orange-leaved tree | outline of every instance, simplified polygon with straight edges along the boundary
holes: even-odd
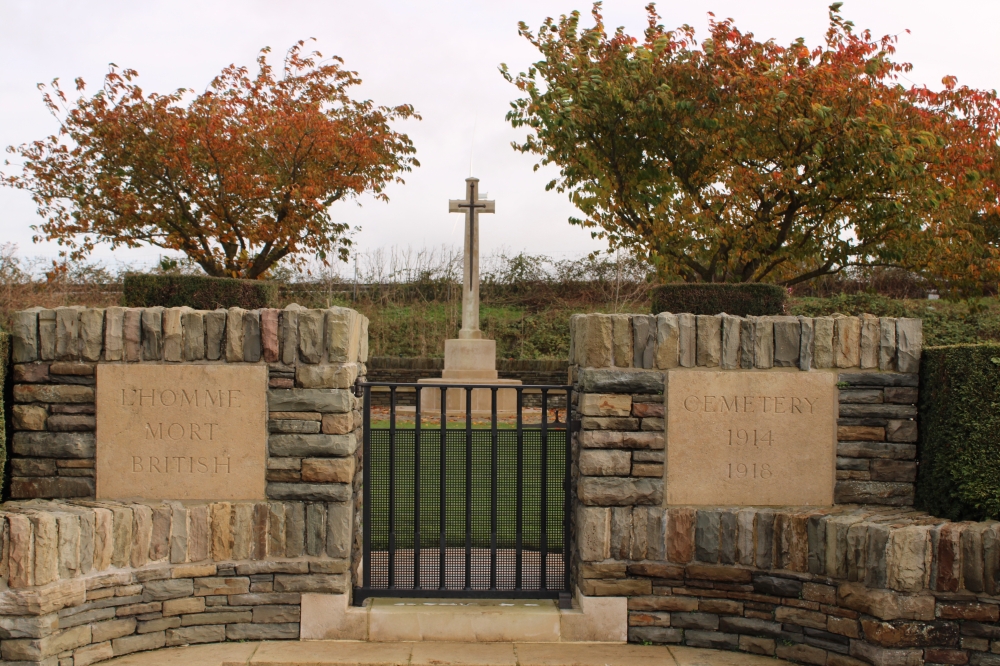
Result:
[[[791,285],[855,265],[901,266],[954,280],[985,279],[1000,274],[1000,225],[991,222],[1000,210],[1000,163],[997,146],[1000,111],[995,93],[958,86],[948,77],[941,91],[899,84],[911,65],[894,62],[895,37],[874,38],[839,15],[840,3],[832,4],[825,44],[809,49],[801,38],[786,47],[739,31],[731,20],[710,19],[710,36],[699,44],[690,25],[667,32],[651,4],[647,8],[650,20],[643,39],[605,30],[598,2],[592,12],[597,25],[583,29],[578,12],[547,21],[535,35],[522,23],[519,30],[543,56],[517,77],[502,65],[502,74],[523,93],[507,116],[514,126],[531,130],[525,141],[514,147],[560,169],[548,187],[565,192],[584,215],[570,220],[617,247],[628,248],[655,264],[662,279],[715,282],[771,281]]]
[[[386,200],[385,187],[418,164],[411,139],[391,128],[393,121],[419,117],[410,105],[387,107],[350,98],[349,92],[361,80],[336,57],[324,61],[318,52],[306,54],[301,41],[288,50],[282,66],[277,72],[267,60],[268,48],[261,49],[256,76],[236,64],[225,68],[199,95],[183,89],[170,94],[145,94],[136,82],[137,72],[112,65],[101,90],[70,103],[56,79],[49,88],[42,86],[44,103],[60,122],[58,134],[8,150],[22,157],[21,174],[0,175],[0,183],[30,192],[44,221],[35,227],[36,236],[61,243],[68,258],[81,258],[98,243],[134,247],[144,244],[181,251],[211,275],[262,279],[278,261],[301,262],[308,253],[325,262],[336,256],[345,259],[350,243],[348,224],[334,220],[328,207],[366,192]],[[84,81],[77,79],[77,91],[84,91]]]

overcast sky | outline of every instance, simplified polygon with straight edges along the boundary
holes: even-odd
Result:
[[[412,103],[424,119],[399,125],[413,140],[422,166],[406,177],[406,184],[389,188],[390,202],[338,203],[332,215],[362,229],[355,238],[361,250],[393,246],[420,248],[461,244],[461,216],[447,214],[447,199],[461,196],[471,159],[483,191],[496,201],[496,215],[482,217],[481,243],[484,253],[500,248],[574,257],[603,247],[585,231],[566,222],[574,210],[562,194],[543,191],[552,171],[533,173],[534,157],[514,153],[509,143],[522,137],[503,119],[517,91],[496,70],[501,61],[518,73],[538,56],[516,30],[519,19],[536,29],[545,18],[578,9],[587,14],[591,5],[569,0],[409,0],[300,0],[296,2],[191,0],[152,1],[0,0],[0,146],[24,143],[53,133],[56,123],[44,110],[35,84],[60,77],[68,86],[81,75],[92,92],[99,86],[110,62],[138,70],[144,90],[166,92],[182,87],[201,90],[220,69],[231,62],[252,66],[259,47],[271,46],[277,56],[298,39],[316,37],[315,47],[326,55],[340,55],[365,81],[355,94],[385,105]],[[995,39],[1000,12],[999,0],[847,0],[842,11],[860,27],[868,27],[876,34],[901,34],[898,59],[913,62],[912,82],[938,87],[944,74],[956,75],[961,83],[988,89],[1000,88],[1000,40]],[[739,28],[787,44],[802,35],[811,46],[820,41],[827,25],[827,0],[687,0],[658,4],[667,28],[690,22],[705,37],[708,12],[735,19]],[[0,188],[0,242],[16,242],[23,256],[56,256],[54,244],[32,244],[30,226],[38,221],[28,194]],[[640,36],[645,23],[644,0],[606,0],[605,21]],[[112,253],[104,247],[94,257],[149,263],[163,253],[156,248]]]

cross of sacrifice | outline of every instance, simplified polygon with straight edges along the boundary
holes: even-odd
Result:
[[[482,337],[479,327],[479,239],[478,237],[479,213],[495,213],[495,201],[479,199],[478,188],[479,178],[470,177],[466,179],[466,198],[461,200],[449,200],[449,213],[465,213],[466,217],[464,244],[464,274],[462,312],[462,327],[459,333],[459,339],[478,339]]]

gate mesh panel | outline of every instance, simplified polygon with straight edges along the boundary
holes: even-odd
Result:
[[[419,445],[419,544],[415,526],[415,491],[416,430],[398,428],[394,433],[394,479],[390,479],[390,429],[370,429],[370,488],[364,489],[371,499],[370,552],[371,589],[424,589],[433,597],[433,590],[517,590],[517,430],[497,430],[497,470],[494,476],[491,429],[473,429],[469,461],[465,429],[446,429],[443,503],[442,498],[441,429],[421,429]],[[521,591],[565,589],[563,532],[564,494],[567,437],[564,429],[550,428],[547,433],[547,474],[545,548],[545,586],[541,585],[542,515],[542,434],[538,428],[524,428],[522,462]],[[491,586],[493,559],[491,544],[493,478],[497,478],[495,587]],[[471,510],[467,549],[466,463],[471,462]],[[441,556],[441,511],[445,514],[445,550]],[[415,553],[419,558],[419,586],[414,576]],[[390,535],[395,548],[390,582]],[[390,525],[390,495],[394,497],[393,521]]]

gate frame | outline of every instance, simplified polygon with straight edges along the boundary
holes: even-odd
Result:
[[[362,509],[362,537],[361,586],[352,588],[353,605],[360,606],[369,597],[448,599],[556,599],[560,608],[572,608],[572,480],[573,436],[580,428],[580,422],[573,418],[573,385],[455,384],[451,383],[365,382],[360,376],[354,385],[356,397],[363,398]],[[415,431],[420,433],[421,395],[423,388],[439,389],[441,393],[441,433],[444,440],[447,432],[447,389],[465,390],[465,427],[466,467],[465,585],[462,589],[444,588],[445,531],[439,535],[439,586],[435,588],[420,588],[420,547],[414,547],[414,588],[398,588],[391,584],[384,588],[372,588],[371,583],[371,545],[372,497],[367,491],[371,486],[371,390],[375,387],[390,388],[389,443],[389,478],[393,480],[395,464],[392,454],[396,430],[396,388],[411,388],[415,390]],[[546,575],[547,539],[541,539],[539,590],[520,589],[521,532],[517,533],[517,587],[512,590],[496,590],[497,535],[498,435],[497,394],[498,390],[516,390],[517,437],[522,441],[523,390],[542,391],[542,420],[540,428],[543,444],[549,428],[547,409],[549,391],[556,390],[566,396],[566,439],[563,483],[563,589],[548,589]],[[467,460],[471,456],[472,434],[472,390],[491,389],[491,440],[490,552],[490,590],[471,589],[471,465]],[[414,481],[415,506],[414,510],[415,544],[419,545],[419,460],[415,456]],[[522,524],[523,469],[518,456],[516,522]],[[389,582],[394,582],[395,532],[389,531]],[[547,447],[542,445],[541,495],[545,498],[547,489]],[[394,483],[390,483],[388,520],[391,527],[395,522]],[[542,502],[540,525],[545,526],[547,502]]]

